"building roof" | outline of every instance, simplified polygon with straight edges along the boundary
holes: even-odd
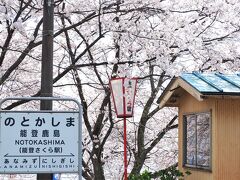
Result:
[[[210,97],[240,97],[240,74],[233,74],[211,73],[203,73],[194,72],[190,73],[184,73],[178,77],[174,77],[170,82],[158,100],[161,108],[165,106],[178,106],[179,103],[178,100],[182,94],[186,91],[198,100],[201,101],[205,98]]]

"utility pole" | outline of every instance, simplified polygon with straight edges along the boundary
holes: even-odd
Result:
[[[43,34],[42,45],[42,60],[41,79],[41,97],[52,97],[53,95],[53,41],[54,11],[54,0],[44,0],[43,9],[43,31],[42,36]],[[52,110],[52,101],[50,100],[41,100],[40,109],[43,110]],[[49,174],[47,173],[45,174],[37,174],[37,180],[52,180],[53,178],[53,174]]]

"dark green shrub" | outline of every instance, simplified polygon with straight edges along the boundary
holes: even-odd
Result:
[[[157,171],[159,172],[152,173],[146,170],[141,174],[139,175],[130,175],[128,179],[131,180],[149,180],[153,179],[168,180],[176,180],[178,178],[180,180],[182,180],[184,177],[184,173],[180,171],[175,167],[170,167],[168,168],[163,170]],[[188,170],[187,172],[186,170],[185,175],[189,175],[191,174]]]

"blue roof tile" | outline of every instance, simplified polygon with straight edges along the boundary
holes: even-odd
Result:
[[[192,73],[184,73],[179,77],[181,78],[201,93],[206,94],[225,94],[240,93],[240,75],[234,74],[229,74],[211,73],[200,73],[194,72]]]

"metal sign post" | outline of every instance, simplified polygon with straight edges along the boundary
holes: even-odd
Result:
[[[75,99],[65,98],[43,97],[26,97],[20,98],[15,97],[11,98],[7,98],[0,101],[0,173],[5,174],[5,173],[9,174],[34,173],[79,173],[79,179],[81,179],[82,164],[81,147],[82,122],[81,117],[81,105]],[[79,108],[75,111],[54,111],[50,110],[32,111],[24,111],[2,110],[2,104],[10,100],[34,100],[71,101],[76,103]]]

